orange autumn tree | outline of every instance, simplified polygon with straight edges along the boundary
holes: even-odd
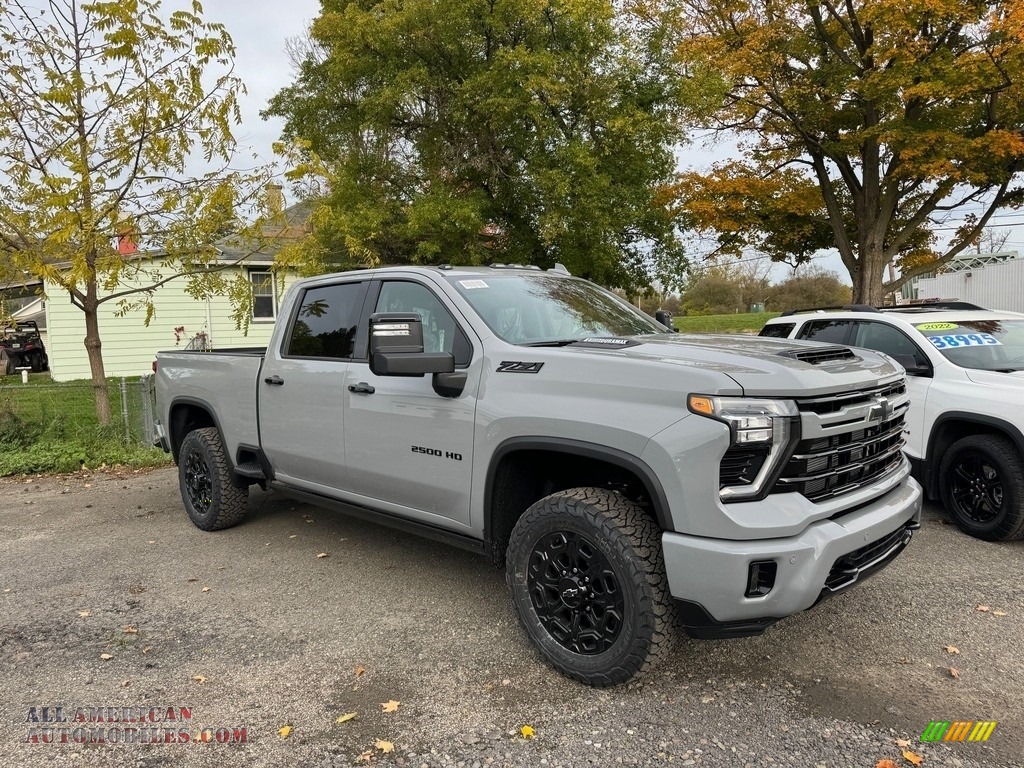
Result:
[[[703,95],[687,104],[694,123],[738,139],[745,159],[682,175],[673,193],[682,222],[695,229],[715,232],[723,250],[762,249],[778,260],[798,262],[825,247],[836,247],[852,279],[855,302],[876,304],[911,277],[940,267],[975,241],[997,211],[1022,205],[1024,192],[1019,175],[1024,168],[1024,0],[973,2],[961,0],[851,0],[844,2],[773,0],[663,0],[645,8],[648,21],[670,28],[680,77]],[[898,266],[902,273],[886,283],[886,267]],[[937,228],[949,229],[950,237],[935,237]]]

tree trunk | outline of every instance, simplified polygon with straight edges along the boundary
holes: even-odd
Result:
[[[101,350],[101,343],[98,324],[98,305],[95,300],[95,286],[90,286],[92,295],[83,303],[83,310],[86,328],[86,334],[84,342],[89,362],[94,393],[96,410],[98,421],[102,427],[111,423],[111,413],[109,396]]]
[[[863,253],[858,260],[859,269],[856,274],[851,275],[853,284],[853,303],[874,306],[882,306],[884,298],[884,275],[885,265],[883,255],[880,248],[878,253]]]

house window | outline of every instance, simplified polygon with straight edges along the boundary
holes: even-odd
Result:
[[[275,284],[272,273],[268,271],[249,271],[249,278],[251,282],[253,299],[252,314],[254,320],[273,320],[276,316],[277,309]]]

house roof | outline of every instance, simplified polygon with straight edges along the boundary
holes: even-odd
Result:
[[[46,331],[46,319],[45,306],[42,298],[39,298],[12,313],[11,317],[17,321],[34,321],[37,325],[40,331]]]
[[[286,244],[299,240],[310,232],[309,220],[315,205],[309,201],[302,201],[286,208],[269,223],[262,227],[262,234],[266,241],[262,244],[247,239],[228,236],[219,241],[216,245],[221,254],[221,260],[272,263],[275,257]]]

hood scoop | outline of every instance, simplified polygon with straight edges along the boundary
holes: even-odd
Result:
[[[794,349],[779,353],[780,356],[791,358],[813,365],[819,365],[839,361],[857,359],[856,355],[850,348],[841,346],[829,346],[806,349]]]

